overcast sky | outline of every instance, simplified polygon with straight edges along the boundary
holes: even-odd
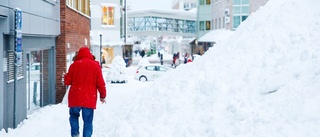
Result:
[[[149,8],[154,9],[171,9],[171,1],[173,0],[127,0],[128,5],[132,4],[133,9],[151,9]]]

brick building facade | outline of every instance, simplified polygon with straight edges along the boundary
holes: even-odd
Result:
[[[57,38],[56,53],[56,103],[60,103],[61,102],[66,91],[66,87],[62,84],[62,76],[63,72],[67,72],[67,61],[68,63],[67,57],[75,53],[79,48],[83,46],[87,46],[90,47],[90,17],[87,15],[81,12],[81,10],[73,7],[72,6],[67,4],[66,1],[61,1],[60,6],[60,25],[61,33],[59,37]]]

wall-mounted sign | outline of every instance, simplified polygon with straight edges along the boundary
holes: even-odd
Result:
[[[15,10],[15,51],[16,55],[15,57],[16,61],[16,65],[18,65],[18,66],[22,64],[22,13],[21,9],[17,8]]]

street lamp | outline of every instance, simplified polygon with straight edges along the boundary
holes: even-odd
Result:
[[[100,34],[100,51],[99,49],[100,53],[100,65],[102,69],[102,34]]]

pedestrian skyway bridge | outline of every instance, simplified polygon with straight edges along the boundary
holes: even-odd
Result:
[[[194,37],[196,33],[196,12],[191,11],[169,10],[147,9],[149,10],[132,10],[127,12],[127,35],[130,36],[158,36],[162,35],[171,36],[183,36]]]

